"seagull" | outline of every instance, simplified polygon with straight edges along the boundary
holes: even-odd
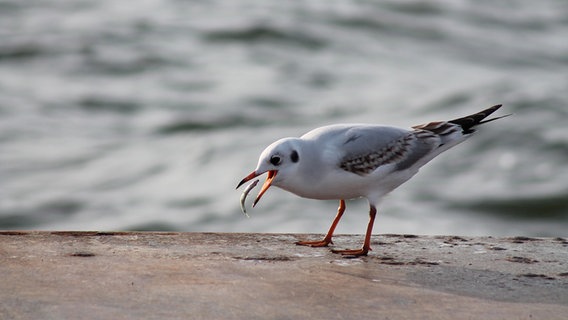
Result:
[[[369,220],[363,245],[360,249],[332,250],[332,252],[350,256],[366,256],[371,249],[371,236],[378,205],[382,198],[415,175],[421,167],[443,152],[466,140],[473,135],[477,126],[508,116],[507,115],[484,120],[503,105],[499,104],[468,116],[447,121],[437,121],[414,126],[409,129],[390,126],[366,124],[336,124],[317,128],[298,138],[292,137],[281,139],[271,144],[261,153],[256,169],[237,184],[237,189],[245,183],[267,172],[267,178],[253,204],[253,208],[269,188],[275,186],[305,198],[324,200],[339,200],[339,209],[325,237],[318,241],[298,241],[297,245],[316,247],[325,247],[332,243],[332,236],[346,208],[345,199],[366,198],[369,204]],[[246,193],[253,187],[248,187]]]

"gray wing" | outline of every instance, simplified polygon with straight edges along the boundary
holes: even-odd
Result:
[[[360,175],[366,175],[376,170],[380,167],[393,163],[396,170],[402,170],[410,167],[429,153],[439,146],[441,141],[439,136],[432,132],[418,129],[411,131],[395,127],[379,126],[362,126],[351,128],[345,132],[345,139],[343,145],[344,154],[339,165],[343,170]]]

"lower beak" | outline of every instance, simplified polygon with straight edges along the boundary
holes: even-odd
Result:
[[[274,170],[270,170],[269,169],[267,178],[265,181],[259,193],[252,206],[254,207],[263,195],[268,189],[271,185],[274,178],[275,178],[278,171]]]
[[[261,198],[266,191],[268,190],[277,174],[278,170],[270,170],[269,169],[267,178],[262,187],[257,197],[253,203],[253,208]],[[256,171],[253,171],[252,173],[247,176],[237,185],[237,189],[242,185],[260,175],[260,174],[256,173]]]

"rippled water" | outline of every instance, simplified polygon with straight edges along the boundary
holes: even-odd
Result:
[[[568,6],[565,1],[333,1],[146,1],[130,2],[105,0],[61,1],[27,1],[9,0],[0,2],[0,229],[156,230],[255,232],[325,232],[335,213],[337,202],[302,199],[278,189],[271,189],[247,219],[239,211],[237,182],[255,168],[259,153],[271,142],[284,136],[298,136],[317,126],[341,122],[374,122],[408,127],[419,123],[462,116],[498,103],[506,105],[501,112],[515,115],[487,125],[478,135],[430,163],[412,180],[391,194],[382,204],[375,228],[376,233],[491,235],[568,236]],[[364,200],[350,201],[338,233],[364,233],[368,211]]]

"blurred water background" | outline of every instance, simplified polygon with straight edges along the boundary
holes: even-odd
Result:
[[[101,0],[0,0],[0,229],[99,230],[158,230],[240,232],[326,232],[335,214],[337,202],[303,199],[278,189],[271,189],[247,219],[240,213],[237,182],[254,169],[260,152],[271,142],[284,136],[298,136],[317,126],[345,122],[372,122],[406,127],[430,121],[460,117],[501,102],[505,105],[501,112],[515,115],[486,126],[472,139],[439,157],[382,202],[374,233],[487,235],[568,236],[568,2],[559,0],[482,1],[478,0],[388,1],[208,1],[157,0],[127,1]],[[366,201],[350,201],[337,233],[363,233],[368,220]]]

